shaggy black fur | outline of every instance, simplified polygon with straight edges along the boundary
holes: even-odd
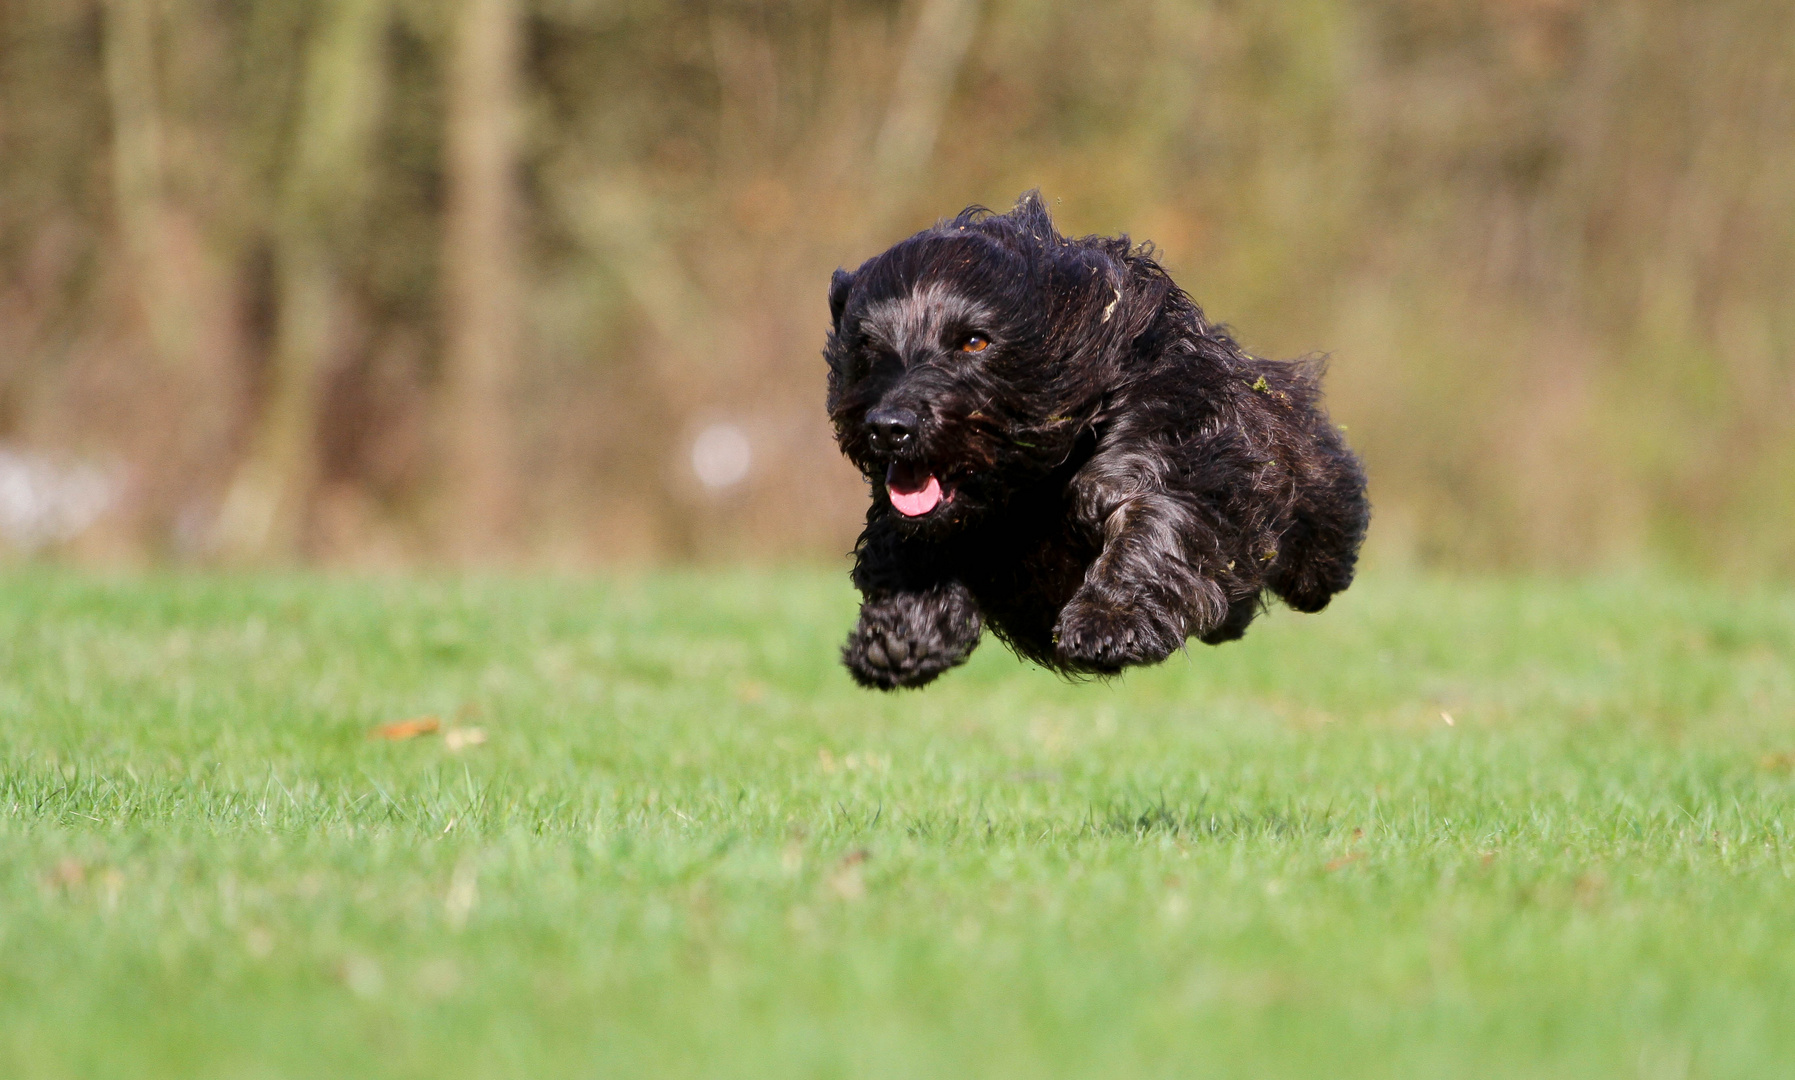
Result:
[[[1123,237],[1069,239],[1057,233],[1038,193],[1030,192],[1006,215],[976,207],[898,244],[830,283],[828,407],[842,451],[869,479],[874,497],[852,571],[865,602],[842,656],[857,682],[879,688],[919,686],[966,659],[987,626],[1022,656],[1067,674],[1106,674],[1162,660],[1194,636],[1210,645],[1240,638],[1260,609],[1267,588],[1300,612],[1318,611],[1350,583],[1369,513],[1362,468],[1321,408],[1318,363],[1267,361],[1248,355],[1173,282],[1151,254]]]

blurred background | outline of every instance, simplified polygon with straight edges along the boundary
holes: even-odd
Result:
[[[784,0],[0,0],[0,544],[9,558],[111,563],[586,566],[620,562],[840,558],[859,527],[866,491],[834,449],[822,408],[827,277],[970,202],[1002,207],[1038,185],[1067,233],[1124,233],[1156,244],[1177,280],[1256,352],[1331,355],[1330,404],[1369,464],[1376,512],[1368,556],[1379,566],[1564,569],[1647,564],[1757,577],[1795,573],[1795,5],[1783,0],[1291,0]]]

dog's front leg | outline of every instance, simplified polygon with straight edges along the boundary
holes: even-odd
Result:
[[[882,689],[921,686],[968,658],[983,631],[980,613],[969,591],[956,578],[938,550],[906,540],[876,508],[857,544],[852,579],[864,598],[858,622],[842,650],[843,662],[860,685]]]
[[[857,624],[842,651],[843,662],[860,685],[881,689],[922,686],[968,658],[980,638],[982,628],[980,614],[969,592],[958,582],[948,581],[920,590],[869,594],[863,602]]]
[[[1227,618],[1229,606],[1222,588],[1193,565],[1192,542],[1206,532],[1191,508],[1166,494],[1134,493],[1112,500],[1095,518],[1102,522],[1103,548],[1087,571],[1083,583],[1061,611],[1053,631],[1057,658],[1069,670],[1109,674],[1130,665],[1156,663],[1182,647],[1187,637],[1209,633]]]

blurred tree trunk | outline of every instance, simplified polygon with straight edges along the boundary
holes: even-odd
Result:
[[[450,550],[466,562],[500,555],[511,536],[516,509],[511,408],[521,326],[521,295],[517,205],[519,16],[517,0],[462,0],[459,9],[448,86],[447,179],[444,268],[447,362],[446,413]]]
[[[280,192],[275,225],[277,324],[272,371],[264,405],[248,451],[229,489],[218,525],[220,547],[228,557],[254,561],[281,560],[301,554],[307,511],[318,479],[318,401],[340,327],[340,288],[333,244],[355,243],[353,233],[358,229],[370,143],[380,114],[384,83],[382,37],[389,15],[388,0],[336,0],[328,5],[306,57],[301,106],[289,166]]]
[[[164,169],[164,145],[156,67],[157,20],[152,0],[106,0],[104,7],[104,65],[112,125],[111,167],[114,210],[127,256],[133,291],[147,330],[154,356],[171,368],[191,354],[194,342],[191,303],[184,303],[169,244]]]
[[[899,195],[922,172],[933,154],[942,121],[978,25],[981,13],[979,0],[922,0],[916,23],[894,83],[889,105],[874,146],[875,186],[880,194]]]

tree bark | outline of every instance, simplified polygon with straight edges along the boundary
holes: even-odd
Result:
[[[114,210],[128,260],[133,289],[156,360],[168,367],[178,366],[192,351],[195,335],[191,305],[183,302],[170,251],[165,193],[164,143],[156,68],[156,17],[151,0],[105,0],[104,9],[103,57],[112,125],[111,167]]]
[[[504,556],[514,538],[516,504],[511,399],[518,362],[522,321],[517,193],[519,18],[517,0],[461,0],[449,75],[444,285],[447,361],[447,504],[450,553],[465,563],[489,561]]]
[[[318,424],[321,392],[340,329],[341,306],[337,264],[342,244],[357,242],[370,148],[384,97],[382,38],[390,13],[388,0],[332,0],[306,56],[301,112],[275,222],[277,323],[270,386],[247,453],[229,487],[216,532],[225,557],[252,562],[285,561],[302,554],[307,519],[319,473]]]

